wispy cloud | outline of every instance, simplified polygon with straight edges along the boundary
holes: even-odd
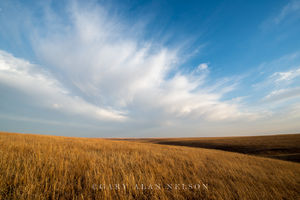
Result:
[[[284,6],[279,14],[274,20],[275,23],[278,24],[281,22],[287,17],[292,14],[296,13],[296,14],[298,13],[299,15],[300,7],[300,1],[298,0],[293,0],[288,3],[288,4]]]
[[[261,25],[262,30],[266,31],[267,30],[271,29],[274,27],[282,27],[282,25],[292,23],[297,21],[295,20],[299,20],[300,16],[300,1],[298,0],[291,0],[281,8],[274,14],[265,20]]]
[[[145,42],[143,38],[133,37],[134,33],[130,33],[130,28],[114,17],[110,17],[101,6],[92,4],[85,5],[71,4],[69,13],[71,22],[67,29],[64,25],[59,27],[53,21],[47,26],[55,26],[54,30],[56,34],[50,33],[44,37],[36,33],[34,42],[37,55],[48,65],[55,66],[67,79],[70,83],[86,97],[98,102],[104,106],[128,111],[128,116],[133,118],[132,113],[144,113],[144,117],[155,115],[169,117],[200,117],[207,120],[215,120],[234,119],[248,116],[240,110],[238,105],[221,101],[224,90],[210,92],[204,85],[208,70],[208,63],[202,63],[192,73],[185,73],[181,71],[177,71],[174,76],[169,77],[170,72],[176,68],[180,58],[178,48],[172,49],[149,42]],[[59,16],[52,16],[53,20]]]
[[[300,87],[296,87],[294,88],[282,89],[273,91],[265,97],[264,98],[263,100],[267,102],[273,102],[287,100],[292,98],[299,97],[300,95]]]
[[[10,54],[0,50],[0,83],[5,84],[11,87],[15,88],[32,96],[34,101],[33,103],[40,106],[55,109],[59,111],[63,111],[76,114],[83,115],[87,117],[91,117],[103,120],[123,120],[127,118],[118,111],[105,109],[98,107],[87,102],[80,97],[72,95],[69,90],[65,88],[62,84],[46,71],[39,68],[38,66],[34,65],[27,61],[15,57]]]
[[[206,63],[202,63],[198,65],[197,70],[197,71],[208,70],[208,64]]]
[[[298,79],[299,75],[299,71],[300,55],[298,51],[296,52],[281,56],[281,57],[271,61],[260,64],[256,70],[254,70],[253,75],[256,74],[255,76],[260,81],[256,81],[252,86],[258,90],[265,89],[268,87],[272,87],[278,89],[283,88],[291,84],[295,83]]]
[[[266,104],[263,104],[266,108],[271,109],[276,106],[278,102],[282,103],[286,100],[297,98],[299,95],[299,87],[298,87],[300,79],[299,57],[299,53],[297,52],[291,54],[283,56],[270,62],[266,62],[260,65],[258,69],[260,72],[259,76],[259,81],[252,85],[256,92],[261,94],[262,96],[258,102],[263,103],[268,103],[268,107]],[[282,71],[278,71],[284,68],[288,70]]]
[[[300,66],[299,68],[292,70],[291,70],[284,72],[276,72],[270,77],[275,78],[275,81],[278,82],[287,81],[285,82],[289,81],[289,82],[294,80],[296,78],[300,76]]]
[[[33,104],[38,107],[47,109],[55,112],[78,116],[72,124],[80,124],[84,117],[84,123],[90,124],[96,132],[108,124],[110,130],[127,132],[140,131],[150,132],[167,130],[176,132],[190,130],[195,133],[205,127],[209,130],[219,131],[223,132],[223,126],[228,133],[241,123],[245,127],[251,127],[255,122],[272,119],[278,112],[246,102],[239,94],[227,97],[238,88],[245,78],[241,76],[215,78],[209,61],[202,61],[192,69],[185,66],[186,55],[181,45],[171,47],[143,36],[145,25],[141,25],[143,19],[135,24],[134,20],[129,24],[116,12],[110,12],[109,8],[103,7],[95,1],[84,2],[69,1],[61,13],[51,9],[49,5],[45,3],[38,20],[26,20],[34,22],[26,25],[27,35],[29,44],[35,54],[38,65],[4,51],[0,51],[0,84],[18,91],[20,96],[25,93],[30,96]],[[275,102],[297,97],[300,89],[291,85],[300,75],[300,68],[289,68],[300,64],[291,65],[290,61],[300,54],[294,54],[262,67],[270,69],[260,82],[269,86],[275,83],[276,88],[264,90],[264,102]],[[33,117],[29,119],[25,116],[14,119],[21,121],[29,121],[41,123],[48,122],[43,119],[37,120]],[[26,19],[35,17],[28,11]],[[52,119],[51,124],[63,124]],[[287,62],[289,67],[286,71],[278,70],[285,68]],[[282,87],[288,85],[289,89]],[[254,96],[249,92],[248,96]],[[217,128],[214,123],[219,124]]]

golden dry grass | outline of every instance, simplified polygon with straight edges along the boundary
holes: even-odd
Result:
[[[296,163],[252,156],[235,153],[204,149],[131,142],[127,141],[114,141],[102,139],[74,138],[50,136],[0,133],[0,199],[140,199],[295,199],[299,198],[300,178],[300,164]],[[203,187],[199,189],[179,189],[171,188],[138,189],[134,186],[157,184],[198,184],[207,184],[208,190]],[[93,184],[126,184],[126,190],[122,189],[93,189]]]
[[[127,140],[139,142],[146,142],[158,144],[174,145],[178,146],[201,147],[199,148],[218,149],[228,151],[254,155],[273,158],[290,161],[300,162],[300,134],[285,134],[283,135],[254,136],[234,137],[209,137],[177,138],[151,138],[121,139],[123,140]]]

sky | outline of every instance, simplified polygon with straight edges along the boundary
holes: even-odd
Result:
[[[29,1],[1,0],[0,5],[0,131],[32,133],[84,137],[198,137],[300,133],[300,0],[228,1],[187,1],[159,0],[145,1],[123,0],[95,1],[97,0]]]

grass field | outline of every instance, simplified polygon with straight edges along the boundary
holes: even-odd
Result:
[[[0,199],[111,199],[300,199],[300,163],[291,162],[242,154],[209,149],[184,147],[125,141],[49,136],[22,134],[0,133]],[[109,184],[120,184],[119,187],[114,185],[110,188]]]
[[[258,136],[234,137],[218,137],[196,138],[150,138],[128,139],[123,139],[126,140],[141,142],[145,142],[159,144],[171,145],[182,146],[197,147],[211,149],[216,149],[247,154],[260,156],[267,157],[289,161],[300,162],[300,134],[288,134],[284,135],[280,135]]]

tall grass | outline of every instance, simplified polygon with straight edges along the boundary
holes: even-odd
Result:
[[[299,162],[300,164],[300,134],[286,134],[282,135],[273,135],[261,136],[227,137],[204,137],[182,138],[147,138],[121,139],[123,140],[141,142],[145,142],[170,145],[183,146],[196,147],[212,149],[218,149],[233,152],[255,155],[265,157],[273,158],[290,161]]]
[[[0,199],[141,199],[295,199],[299,198],[300,178],[300,164],[221,151],[183,147],[169,146],[122,141],[114,141],[102,139],[73,138],[63,137],[16,134],[0,133]],[[168,184],[199,184],[201,188],[163,187]],[[115,187],[109,188],[109,184],[120,184],[120,190]],[[148,188],[154,184],[163,186],[160,188],[156,187]],[[106,189],[98,188],[105,183]],[[148,189],[141,189],[142,183]],[[123,189],[122,184],[127,185]]]

